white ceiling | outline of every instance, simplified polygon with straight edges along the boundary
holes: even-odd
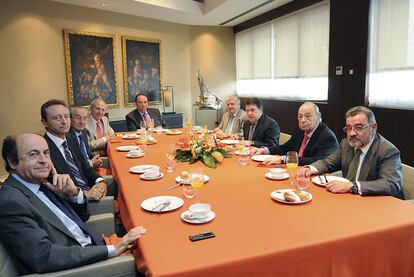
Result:
[[[233,26],[294,0],[204,0],[204,4],[191,0],[49,0],[52,1],[109,11],[173,22],[190,25]],[[229,23],[221,24],[227,21]]]

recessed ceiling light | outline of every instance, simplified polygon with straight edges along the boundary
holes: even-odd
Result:
[[[107,3],[103,3],[101,4],[103,8],[104,6],[105,8],[109,6],[109,4]]]

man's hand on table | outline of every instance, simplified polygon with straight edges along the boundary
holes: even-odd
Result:
[[[141,227],[136,227],[130,230],[127,234],[122,237],[118,243],[114,245],[115,249],[116,256],[118,256],[122,254],[127,248],[130,244],[139,238],[144,234],[146,233],[146,229],[140,226]]]
[[[281,164],[282,162],[282,161],[279,155],[275,155],[275,156],[270,157],[266,159],[261,163],[265,165]]]
[[[85,191],[84,194],[87,198],[89,200],[93,200],[98,201],[106,195],[107,191],[107,184],[104,182],[99,182],[99,183],[93,186],[89,191]]]
[[[333,193],[351,193],[351,189],[353,185],[352,182],[335,181],[331,181],[327,183],[326,188],[329,191]]]
[[[299,177],[303,177],[310,178],[311,174],[312,176],[311,169],[308,167],[302,167],[298,169],[296,175]]]

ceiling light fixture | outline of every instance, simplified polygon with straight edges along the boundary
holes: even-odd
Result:
[[[107,8],[109,5],[110,4],[105,2],[101,4],[102,7]]]

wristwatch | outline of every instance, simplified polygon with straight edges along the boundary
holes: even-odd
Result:
[[[358,194],[358,186],[357,188],[356,182],[352,182],[351,193],[354,194]]]

